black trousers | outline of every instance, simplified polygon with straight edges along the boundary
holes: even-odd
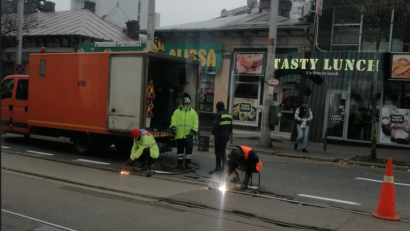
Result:
[[[229,141],[229,137],[215,137],[214,143],[215,151],[216,167],[219,168],[223,169],[225,168],[226,158],[226,150],[227,142]]]
[[[245,172],[245,176],[242,183],[248,184],[250,177],[251,177],[253,172],[257,172],[256,167],[256,165],[251,163],[248,161],[242,158],[232,158],[227,161],[228,169],[228,171],[232,173],[233,172],[238,168],[240,171],[244,171]]]
[[[189,142],[188,143],[187,139],[177,139],[177,159],[179,160],[183,160],[185,156],[186,161],[187,160],[191,160],[192,159],[193,145],[193,141]],[[185,153],[184,151],[185,149]]]
[[[150,148],[146,148],[144,149],[142,154],[138,160],[139,160],[143,163],[146,163],[148,165],[152,165],[154,163],[154,159],[151,157],[150,152]]]

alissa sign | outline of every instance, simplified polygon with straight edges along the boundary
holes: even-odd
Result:
[[[156,38],[154,41],[154,45],[153,50],[156,52],[166,53],[170,55],[187,58],[192,54],[194,60],[200,60],[202,65],[203,69],[207,71],[213,71],[221,69],[222,57],[222,43],[168,43],[165,45],[161,40]],[[80,53],[85,52],[113,52],[136,51],[146,51],[146,46],[145,42],[137,41],[128,41],[124,42],[98,42],[90,44],[83,44],[74,46],[75,51]]]

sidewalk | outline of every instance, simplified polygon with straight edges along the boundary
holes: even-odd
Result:
[[[241,145],[252,147],[259,154],[263,154],[281,156],[295,158],[301,158],[322,161],[335,162],[341,160],[348,163],[353,164],[369,166],[386,167],[384,166],[377,166],[379,165],[365,162],[359,162],[348,160],[354,156],[370,156],[370,145],[368,144],[356,143],[358,144],[339,141],[329,141],[326,148],[326,153],[324,153],[324,147],[322,143],[318,143],[308,142],[306,149],[310,152],[308,153],[301,152],[302,146],[301,142],[299,145],[298,150],[294,150],[294,142],[290,142],[290,137],[282,136],[274,134],[271,135],[273,148],[261,148],[257,147],[260,134],[258,131],[233,130],[234,136],[233,141],[228,142],[228,148],[229,150],[232,146]],[[395,161],[405,162],[410,163],[410,151],[409,149],[384,146],[378,146],[376,150],[378,159],[384,159],[391,158]],[[209,136],[210,132],[202,132],[200,136]],[[400,170],[408,170],[409,168],[404,167]],[[212,143],[209,147],[213,147]]]

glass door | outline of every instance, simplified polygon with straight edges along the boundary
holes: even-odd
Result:
[[[345,139],[347,132],[347,120],[346,120],[348,113],[348,108],[347,108],[349,97],[347,91],[329,90],[327,94],[326,107],[325,124],[325,128],[324,132],[327,132],[327,136],[331,138],[338,139]]]

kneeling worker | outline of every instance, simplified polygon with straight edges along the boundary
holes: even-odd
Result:
[[[134,140],[134,144],[132,148],[130,157],[127,161],[128,164],[131,165],[138,159],[142,163],[142,167],[147,167],[147,169],[153,170],[153,160],[159,158],[159,149],[153,136],[147,131],[143,129],[140,130],[136,129],[132,129],[131,135]]]
[[[256,153],[252,148],[244,146],[237,146],[233,148],[228,156],[229,161],[228,159],[227,163],[228,167],[227,173],[227,177],[229,177],[233,174],[235,174],[236,180],[239,179],[239,176],[237,175],[236,168],[240,170],[245,172],[245,175],[240,187],[240,189],[246,189],[253,172],[259,172],[262,168],[262,163],[259,159],[258,155]],[[235,181],[234,178],[233,182]]]

